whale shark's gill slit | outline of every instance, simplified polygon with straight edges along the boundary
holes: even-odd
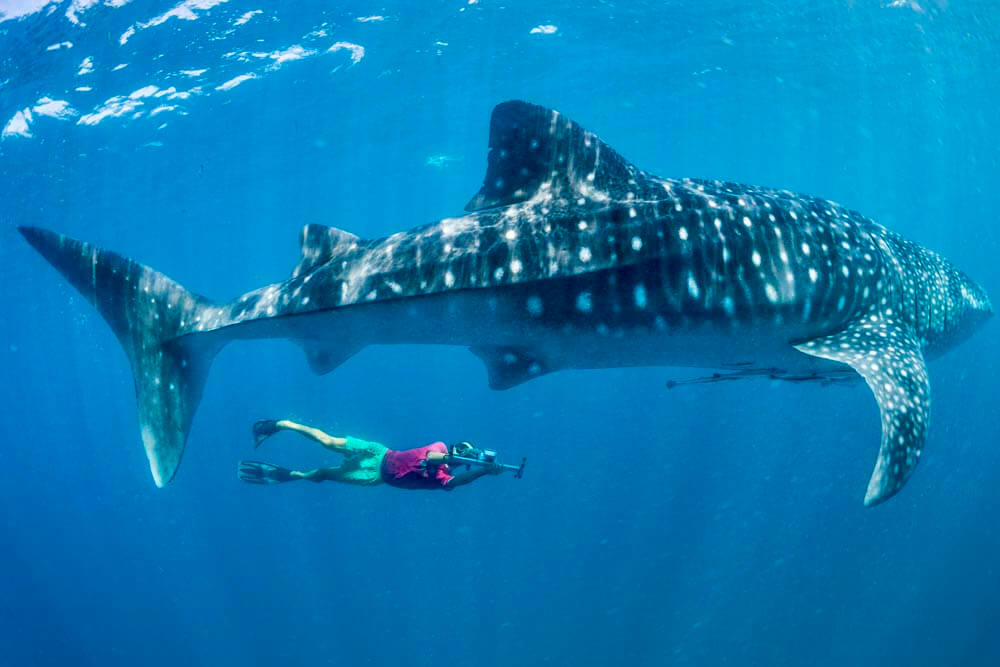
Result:
[[[928,378],[920,344],[910,329],[882,313],[874,313],[859,319],[839,333],[799,343],[794,347],[807,354],[848,364],[867,381],[879,405],[882,424],[882,437],[877,462],[866,493],[865,504],[870,506],[884,501],[901,489],[918,463],[925,441],[930,412],[930,395]]]

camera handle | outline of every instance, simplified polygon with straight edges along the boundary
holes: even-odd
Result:
[[[514,472],[515,478],[519,479],[523,477],[523,473],[526,462],[526,456],[519,465],[505,464],[492,461],[487,461],[476,458],[466,457],[454,455],[449,456],[450,461],[454,461],[463,463],[467,465],[476,465],[482,467],[495,465],[499,465],[504,469]]]

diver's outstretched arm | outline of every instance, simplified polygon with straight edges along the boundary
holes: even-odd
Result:
[[[464,472],[454,476],[444,485],[444,490],[451,491],[458,487],[468,484],[483,476],[490,474],[497,475],[503,472],[503,468],[497,464],[480,467]]]

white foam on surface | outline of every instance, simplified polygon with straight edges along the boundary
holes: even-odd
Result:
[[[348,50],[351,54],[351,60],[353,64],[356,64],[364,58],[365,54],[365,48],[360,45],[348,42],[336,42],[328,49],[327,53],[336,52],[342,50]]]
[[[0,8],[0,22],[21,18],[35,13],[41,10],[50,4],[51,0],[6,0]]]
[[[137,25],[143,29],[160,25],[173,18],[190,21],[197,20],[199,16],[198,12],[204,12],[218,5],[226,3],[229,0],[185,0],[166,12],[153,18],[146,22]]]
[[[154,85],[148,85],[132,92],[129,96],[130,99],[140,99],[153,96],[160,89]]]
[[[199,12],[205,12],[218,5],[228,2],[228,0],[185,0],[166,12],[156,16],[147,21],[134,23],[119,38],[120,45],[125,45],[138,31],[161,25],[173,18],[180,20],[193,21],[201,17]],[[106,0],[106,4],[111,4],[117,2],[124,4],[130,0]],[[251,15],[255,12],[249,12],[244,17]],[[236,25],[241,25],[237,21]]]
[[[0,22],[26,17],[46,9],[50,12],[54,11],[65,0],[0,0]],[[116,8],[129,4],[130,0],[81,0],[72,0],[67,8],[65,15],[66,19],[75,25],[85,25],[80,19],[80,15],[93,7],[100,5]]]
[[[166,98],[170,100],[179,99],[187,99],[194,95],[198,95],[202,93],[202,88],[198,86],[185,91],[179,91],[170,93]]]
[[[152,117],[164,112],[172,111],[178,108],[176,105],[162,105],[155,108],[148,114]]]
[[[143,101],[123,96],[115,96],[108,99],[93,112],[82,116],[77,122],[78,125],[96,125],[105,119],[111,117],[120,117],[134,111],[143,105]]]
[[[26,108],[15,113],[5,126],[0,135],[3,139],[16,136],[27,137],[32,137],[29,127],[32,120],[31,110]]]
[[[366,56],[366,47],[353,42],[337,41],[332,44],[323,38],[332,31],[325,22],[305,34],[299,42],[282,47],[235,50],[225,54],[219,66],[155,72],[155,83],[131,91],[124,89],[102,91],[99,86],[71,86],[66,89],[78,93],[103,92],[104,102],[80,111],[73,107],[83,102],[70,97],[65,100],[43,98],[32,104],[26,100],[22,101],[23,108],[6,122],[3,136],[31,136],[38,131],[32,123],[42,116],[64,120],[74,118],[77,125],[94,126],[114,117],[134,118],[149,117],[170,112],[186,114],[184,106],[178,107],[175,101],[186,100],[193,96],[229,91],[247,81],[264,77],[290,62],[304,60],[325,54],[345,52],[353,66]],[[116,41],[123,46],[130,43],[143,30],[166,23],[172,19],[191,21],[204,17],[214,7],[224,4],[229,0],[175,0],[167,6],[172,8],[147,20],[126,22]],[[61,8],[54,2],[33,2],[29,0],[0,0],[0,6],[16,1],[38,9],[47,7],[50,14],[68,7],[66,15],[82,16],[86,10],[103,6],[120,7],[130,0],[64,0]],[[267,10],[255,9],[224,16],[222,21],[230,27],[213,39],[225,39],[236,33],[231,26],[241,26],[261,15],[267,17]],[[96,72],[94,55],[80,60],[75,72],[78,77]],[[102,62],[104,72],[117,72],[134,64],[141,68],[141,60],[117,63]],[[168,81],[175,84],[184,77],[202,79],[203,85],[189,88],[169,86]],[[387,21],[386,15],[357,15],[354,20],[359,23]],[[225,59],[245,63],[243,74],[232,71]],[[74,47],[72,42],[65,41],[49,46],[49,51]],[[440,166],[454,158],[447,156],[427,161],[429,165]]]
[[[305,48],[299,45],[292,45],[286,49],[269,52],[256,52],[250,55],[256,58],[261,59],[269,59],[273,60],[272,67],[276,68],[283,63],[303,59],[315,55],[316,51]]]
[[[61,100],[53,100],[47,97],[41,97],[31,111],[36,115],[52,117],[58,119],[67,119],[79,114],[67,101]]]
[[[257,78],[256,74],[250,73],[237,76],[216,87],[215,90],[224,91],[232,89],[246,81]]]
[[[239,26],[243,25],[247,23],[256,15],[263,14],[262,10],[253,10],[245,13],[236,19],[233,23],[234,26]]]

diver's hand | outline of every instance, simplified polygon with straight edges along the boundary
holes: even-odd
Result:
[[[254,447],[255,449],[260,446],[263,441],[275,433],[279,430],[276,420],[261,420],[254,423],[253,427]]]

